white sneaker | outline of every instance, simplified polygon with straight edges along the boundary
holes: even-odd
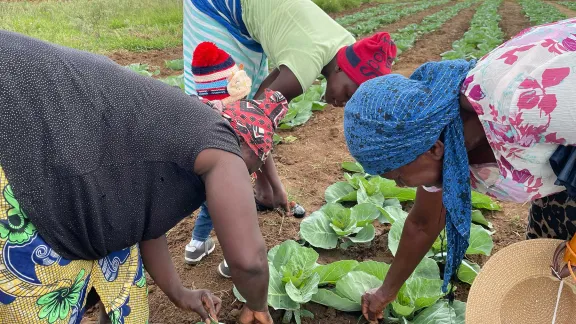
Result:
[[[192,242],[186,245],[185,250],[185,256],[184,256],[186,264],[194,265],[198,264],[203,258],[207,256],[213,252],[215,248],[215,244],[211,237],[209,238],[198,247],[192,244]]]

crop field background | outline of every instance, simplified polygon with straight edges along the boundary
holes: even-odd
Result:
[[[307,242],[305,247],[284,243],[283,248],[274,248],[270,260],[280,253],[293,253],[310,256],[308,269],[301,269],[306,276],[282,282],[276,288],[278,300],[269,303],[275,308],[289,308],[293,323],[300,315],[302,323],[362,323],[354,294],[362,289],[349,286],[352,292],[343,295],[336,287],[342,282],[360,278],[370,286],[377,286],[393,259],[406,214],[414,197],[413,189],[400,189],[382,178],[365,175],[348,154],[343,135],[343,110],[321,102],[325,84],[320,80],[304,94],[290,103],[290,111],[277,134],[274,154],[281,178],[291,198],[303,205],[311,215],[303,221],[293,218],[285,218],[276,212],[260,213],[260,227],[270,249],[288,240]],[[508,0],[433,0],[409,1],[323,0],[313,0],[356,37],[365,37],[379,31],[389,31],[401,52],[393,68],[394,72],[409,76],[416,67],[428,61],[462,58],[478,58],[527,27],[576,16],[576,1]],[[22,1],[0,1],[0,28],[15,31],[56,43],[106,55],[136,72],[156,78],[173,85],[181,86],[182,63],[182,0],[110,0]],[[475,195],[473,241],[459,272],[455,291],[457,301],[466,302],[469,287],[479,269],[493,253],[512,243],[523,240],[529,206],[491,201],[485,197]],[[431,278],[413,278],[411,285],[419,280],[428,282],[426,287],[407,287],[389,312],[400,323],[463,323],[460,314],[464,304],[456,303],[453,309],[445,305],[438,293],[442,258],[441,237],[421,267],[438,274]],[[193,214],[168,233],[170,250],[179,274],[187,287],[210,289],[223,299],[221,322],[233,323],[241,305],[234,293],[231,281],[223,279],[215,271],[223,255],[219,247],[197,267],[184,265],[183,251],[190,238],[195,218]],[[150,323],[196,323],[199,318],[176,308],[148,277],[151,316]],[[273,311],[276,323],[281,323],[286,311]],[[94,323],[97,313],[93,310],[83,323]],[[329,267],[340,269],[342,274],[329,277]],[[445,318],[451,314],[452,321],[431,321],[430,318]],[[289,292],[300,291],[299,301]],[[277,281],[281,281],[281,269],[276,269]]]

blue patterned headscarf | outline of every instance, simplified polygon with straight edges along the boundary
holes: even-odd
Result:
[[[348,148],[353,157],[363,166],[368,173],[378,175],[394,170],[415,160],[419,156],[429,150],[442,135],[445,148],[443,163],[443,201],[446,211],[447,254],[443,290],[447,292],[447,285],[463,259],[469,243],[471,220],[471,199],[469,165],[464,140],[459,100],[460,88],[468,72],[475,65],[475,61],[456,60],[452,61],[432,62],[420,66],[408,79],[395,73],[370,80],[362,84],[346,105],[344,119],[344,130]]]

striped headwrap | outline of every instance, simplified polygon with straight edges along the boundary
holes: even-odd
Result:
[[[447,290],[448,283],[456,272],[464,256],[469,243],[471,220],[471,197],[469,167],[467,152],[465,146],[459,101],[460,89],[469,70],[475,65],[475,61],[455,60],[454,61],[432,62],[422,65],[408,78],[395,74],[388,75],[367,81],[360,86],[345,107],[344,130],[348,148],[353,157],[371,174],[379,175],[396,169],[414,161],[417,157],[429,150],[442,135],[445,148],[443,163],[443,201],[446,211],[447,255],[443,291]]]

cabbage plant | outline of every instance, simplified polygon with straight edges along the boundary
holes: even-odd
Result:
[[[300,227],[300,237],[315,247],[326,249],[335,249],[339,244],[342,249],[356,243],[364,243],[371,242],[375,235],[375,229],[372,223],[380,216],[380,212],[377,207],[372,204],[366,203],[357,205],[351,208],[346,208],[339,204],[327,204],[317,211],[313,213],[302,221]]]

